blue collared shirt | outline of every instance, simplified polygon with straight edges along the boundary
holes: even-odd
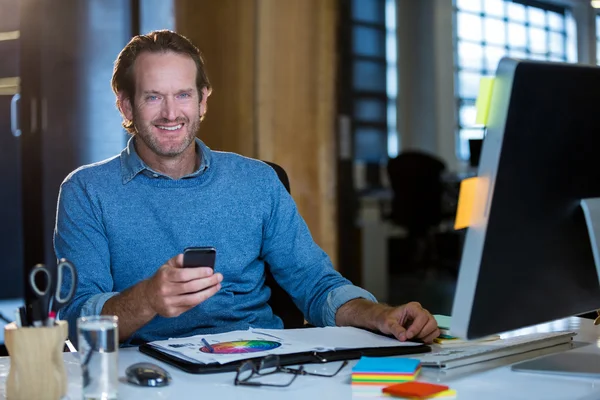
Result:
[[[79,284],[72,302],[61,311],[61,318],[69,321],[70,335],[73,339],[77,316],[100,314],[105,302],[122,291],[153,275],[167,260],[180,253],[187,247],[210,246],[217,248],[215,270],[223,275],[222,288],[213,297],[175,318],[156,317],[133,335],[131,339],[146,341],[259,327],[266,328],[283,328],[282,320],[272,312],[267,302],[271,291],[265,284],[265,262],[269,263],[274,277],[291,296],[308,321],[317,326],[334,326],[337,308],[353,298],[362,298],[377,301],[370,293],[353,285],[334,270],[328,256],[316,245],[292,198],[281,183],[273,169],[263,162],[231,153],[212,151],[196,138],[196,150],[202,162],[196,171],[179,179],[173,179],[149,168],[135,152],[134,135],[120,155],[105,161],[79,168],[68,176],[61,186],[54,239],[56,256],[71,260],[78,270]]]

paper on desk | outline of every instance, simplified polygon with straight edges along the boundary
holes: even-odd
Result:
[[[418,346],[421,343],[407,342],[401,342],[395,339],[391,338],[353,327],[326,327],[322,328],[312,328],[281,330],[276,330],[254,329],[254,332],[263,332],[279,336],[288,339],[313,345],[311,350],[318,351],[338,350],[359,348],[378,347]]]
[[[218,363],[222,364],[234,361],[263,356],[270,354],[282,354],[311,351],[312,346],[262,334],[256,334],[251,330],[246,331],[235,331],[221,334],[209,335],[201,335],[185,338],[151,342],[150,345],[189,361],[204,363]],[[202,339],[206,340],[213,348],[213,353],[209,352]]]
[[[420,343],[402,342],[352,327],[327,327],[325,328],[313,328],[282,330],[278,329],[256,329],[252,328],[246,331],[235,331],[221,334],[209,335],[200,335],[191,337],[151,342],[150,345],[162,351],[191,362],[202,363],[218,363],[222,364],[250,358],[261,357],[272,354],[287,354],[307,352],[376,347],[416,346]],[[213,353],[209,352],[202,339],[206,340],[213,349]]]

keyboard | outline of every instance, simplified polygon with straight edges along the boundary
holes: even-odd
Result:
[[[513,337],[503,338],[491,341],[480,342],[476,341],[462,345],[453,345],[446,347],[443,345],[432,345],[433,350],[429,353],[415,355],[410,357],[420,359],[423,367],[453,368],[461,366],[532,351],[560,345],[571,342],[576,333],[569,331],[561,332],[533,333]]]

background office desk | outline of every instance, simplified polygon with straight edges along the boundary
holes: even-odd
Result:
[[[440,223],[429,227],[431,237],[420,244],[427,246],[422,249],[421,258],[426,254],[433,255],[426,260],[419,260],[422,265],[414,266],[415,243],[408,242],[400,248],[395,248],[399,240],[406,242],[409,237],[409,232],[406,228],[395,224],[392,219],[394,191],[388,187],[363,190],[358,193],[359,205],[359,212],[356,224],[360,229],[361,243],[360,286],[371,292],[381,302],[394,302],[394,295],[390,291],[390,274],[403,270],[412,271],[426,267],[446,271],[457,271],[462,249],[462,234],[454,231],[454,218],[457,208],[460,182],[465,178],[475,176],[475,170],[461,173],[446,173],[442,178],[442,192],[439,200],[442,214]],[[447,313],[446,310],[435,310],[436,313]],[[429,210],[427,214],[435,213],[435,210]],[[421,210],[419,215],[424,215]]]
[[[365,396],[353,391],[350,382],[351,367],[354,361],[334,378],[299,376],[289,388],[258,388],[238,386],[233,385],[234,373],[226,373],[207,375],[195,375],[187,374],[142,354],[135,349],[121,349],[119,357],[119,375],[123,378],[126,367],[134,362],[148,361],[163,365],[171,372],[173,380],[170,386],[163,388],[141,388],[122,382],[119,387],[119,399],[254,399],[258,400],[279,399],[357,399]],[[425,368],[419,379],[446,384],[458,391],[457,399],[464,400],[498,399],[507,400],[544,399],[559,400],[588,400],[600,398],[600,379],[582,378],[514,372],[510,370],[510,363],[533,357],[520,355],[507,359],[497,360],[454,369],[447,371]],[[570,318],[550,324],[541,325],[527,331],[574,330],[580,332],[575,340],[584,344],[569,351],[579,351],[600,353],[597,342],[600,338],[600,327],[594,327],[591,320],[576,318]],[[77,353],[65,353],[64,357],[69,379],[68,395],[70,399],[79,399],[81,390],[80,375]],[[0,398],[5,398],[5,383],[9,368],[9,357],[0,358]],[[325,365],[305,366],[310,370],[333,371],[339,366],[337,362]],[[290,378],[281,374],[282,381]]]

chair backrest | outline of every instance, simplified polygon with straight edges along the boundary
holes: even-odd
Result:
[[[275,280],[270,271],[270,266],[265,262],[266,276],[266,284],[271,290],[271,296],[268,302],[274,313],[281,318],[286,329],[300,328],[304,326],[304,315],[297,307],[289,295]],[[282,167],[274,163],[265,161],[265,163],[271,166],[276,172],[280,180],[290,194],[291,193],[288,175]]]
[[[442,174],[446,167],[444,162],[432,155],[418,151],[408,151],[400,154],[395,158],[390,159],[387,166],[388,176],[393,190],[393,194],[391,218],[394,223],[405,227],[414,233],[421,233],[440,223],[442,219],[442,197],[443,187],[441,179]]]

